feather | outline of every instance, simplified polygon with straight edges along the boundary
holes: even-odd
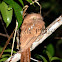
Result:
[[[30,47],[34,41],[35,41],[40,34],[43,28],[44,30],[45,26],[44,24],[45,24],[41,15],[36,13],[31,13],[33,14],[29,14],[25,17],[22,25],[21,28],[20,40],[21,46],[20,44],[21,52],[21,62],[30,62],[31,52],[30,51]]]

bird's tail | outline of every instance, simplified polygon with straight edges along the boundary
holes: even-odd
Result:
[[[30,53],[30,48],[27,49],[22,52],[21,53],[21,62],[30,62],[31,52]]]

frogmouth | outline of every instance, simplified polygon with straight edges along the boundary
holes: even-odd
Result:
[[[41,15],[41,14],[36,13],[33,13],[29,14],[25,17],[23,22],[21,26],[20,40],[20,45],[21,43],[20,47],[21,53],[21,61],[19,62],[30,62],[31,53],[30,52],[30,48],[32,44],[42,32],[43,29],[45,29],[45,24]]]

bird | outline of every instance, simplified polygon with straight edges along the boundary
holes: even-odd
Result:
[[[45,29],[45,22],[43,20],[43,16],[42,18],[41,14],[37,13],[33,13],[26,15],[24,19],[20,29],[21,29],[20,38],[20,46],[21,54],[21,58],[20,62],[30,62],[31,55],[30,48],[33,42],[35,42],[35,41],[40,34],[41,34],[43,29]]]

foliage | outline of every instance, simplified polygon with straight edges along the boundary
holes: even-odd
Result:
[[[49,62],[47,61],[51,62],[55,60],[58,60],[62,61],[62,59],[57,57],[54,57],[54,48],[52,44],[51,44],[47,45],[47,46],[46,50],[43,50],[43,54],[47,55],[47,56],[49,60],[47,60],[47,58],[41,55],[35,54],[35,57],[39,60],[43,59],[42,60],[45,62]],[[53,51],[53,55],[52,53]],[[51,51],[50,52],[50,50],[51,50]]]
[[[23,15],[23,8],[22,7],[23,5],[24,8],[24,5],[23,0],[19,0],[19,1],[22,5],[22,6],[21,6],[16,2],[13,0],[2,0],[4,1],[0,2],[0,11],[2,15],[2,17],[5,23],[6,23],[6,27],[8,27],[12,20],[13,13],[14,13],[16,18],[18,22],[18,29],[21,25],[23,20],[22,15],[23,17],[22,13]],[[3,54],[0,60],[0,62],[5,61],[9,56],[10,58],[11,49],[7,49],[3,52],[6,54]],[[1,52],[3,48],[4,47],[0,47],[0,54]],[[29,2],[31,2],[31,0],[26,0]],[[13,53],[16,53],[14,50]]]
[[[6,6],[8,5],[4,2],[3,1],[0,5],[1,10],[0,8],[0,10],[4,21],[6,23],[6,27],[9,27],[7,26],[11,23],[12,17],[13,8],[12,10],[10,7]],[[9,8],[10,8],[11,9],[7,9]]]
[[[18,29],[22,23],[23,19],[22,17],[23,11],[22,7],[17,3],[13,0],[3,0],[5,1],[1,3],[0,6],[1,9],[0,9],[3,19],[6,24],[7,28],[11,22],[12,18],[13,11],[14,11],[16,19],[17,19],[18,23]],[[22,5],[24,8],[24,4],[22,0],[19,0],[19,1]],[[27,1],[32,3],[32,1],[31,0],[27,0]],[[9,7],[8,8],[8,6],[9,6]]]
[[[48,44],[50,45],[47,45],[47,51],[49,51],[52,57],[53,55],[54,57],[54,48],[52,44]]]
[[[10,55],[11,53],[11,49],[6,49],[4,52],[4,53],[1,58],[0,61],[1,62],[5,61],[5,60],[12,55]],[[3,48],[4,47],[0,47],[0,54],[1,52]],[[13,51],[13,53],[16,53],[16,51]]]

